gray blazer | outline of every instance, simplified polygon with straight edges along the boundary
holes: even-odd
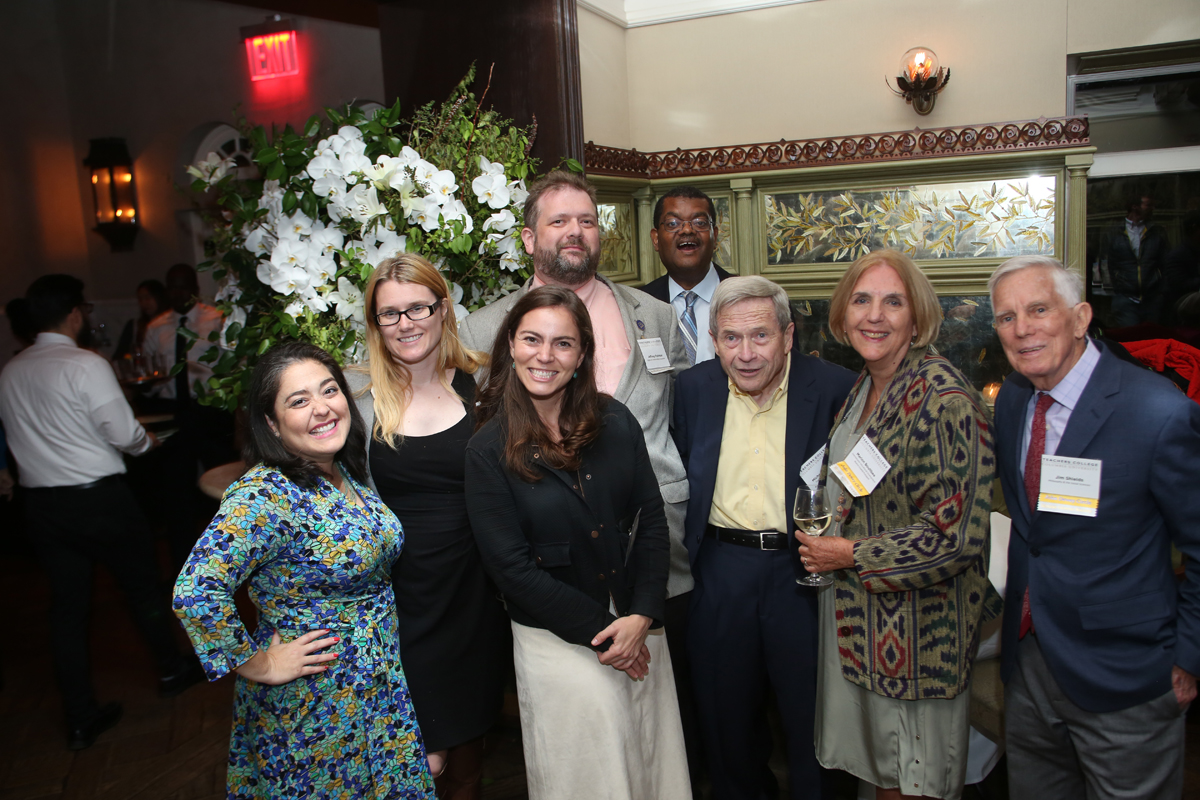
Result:
[[[613,396],[630,410],[642,427],[649,455],[665,505],[671,541],[671,559],[667,596],[672,597],[691,590],[693,585],[686,548],[683,543],[683,526],[689,494],[687,475],[669,429],[672,414],[674,379],[677,373],[689,367],[676,317],[672,307],[638,290],[615,284],[597,274],[598,279],[612,290],[623,319],[627,338],[633,350]],[[466,347],[489,352],[507,312],[531,286],[531,280],[520,289],[469,315],[459,326],[460,337]],[[647,371],[637,339],[662,338],[674,370],[653,375]],[[479,382],[486,373],[481,370],[474,375]]]

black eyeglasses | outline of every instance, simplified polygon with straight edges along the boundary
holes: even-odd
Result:
[[[375,322],[381,327],[388,327],[399,323],[401,316],[406,316],[412,321],[419,321],[430,317],[435,309],[439,307],[442,301],[440,299],[434,303],[427,305],[416,305],[404,311],[389,309],[374,315]]]
[[[660,222],[660,226],[671,232],[676,232],[682,229],[686,225],[690,224],[693,230],[702,232],[710,230],[712,224],[708,217],[701,216],[688,220],[684,220],[676,218],[665,219]]]

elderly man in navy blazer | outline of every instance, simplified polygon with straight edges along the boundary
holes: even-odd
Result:
[[[714,799],[761,800],[778,796],[767,762],[772,745],[765,711],[769,687],[774,689],[785,732],[790,798],[821,798],[821,778],[813,744],[817,657],[816,590],[795,584],[803,575],[790,515],[802,464],[825,444],[834,418],[855,380],[855,374],[792,349],[793,329],[786,291],[761,276],[744,276],[724,280],[714,293],[709,327],[719,359],[702,362],[678,376],[673,429],[690,485],[684,536],[695,580],[688,620],[688,646],[695,695]]]
[[[996,329],[1015,373],[1005,382],[995,406],[995,431],[999,472],[1012,521],[1002,650],[1010,792],[1014,798],[1180,798],[1182,790],[1185,710],[1196,694],[1195,676],[1200,669],[1200,592],[1195,571],[1200,562],[1200,408],[1164,378],[1120,359],[1086,334],[1092,311],[1082,299],[1082,279],[1053,259],[1031,256],[1009,259],[989,280]],[[1189,556],[1189,575],[1177,583],[1169,561],[1172,541]]]

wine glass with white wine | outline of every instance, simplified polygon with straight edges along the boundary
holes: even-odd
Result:
[[[801,533],[814,537],[822,535],[830,525],[831,517],[831,509],[827,499],[824,485],[814,488],[802,484],[797,489],[793,511],[794,522]],[[796,579],[797,584],[816,587],[829,585],[834,582],[828,575],[818,574],[810,574],[805,577]]]

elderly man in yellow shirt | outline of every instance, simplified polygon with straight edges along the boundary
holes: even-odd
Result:
[[[800,481],[800,466],[825,444],[835,415],[855,381],[854,373],[792,350],[794,326],[786,291],[759,275],[724,280],[712,296],[709,327],[718,359],[700,363],[677,378],[674,411],[674,436],[688,474],[690,494],[684,535],[696,584],[689,609],[688,641],[698,713],[715,798],[756,799],[768,795],[775,783],[767,764],[772,744],[765,714],[769,686],[774,690],[785,729],[791,799],[821,797],[820,774],[813,747],[817,653],[816,590],[795,583],[804,574],[790,526],[790,504]]]

